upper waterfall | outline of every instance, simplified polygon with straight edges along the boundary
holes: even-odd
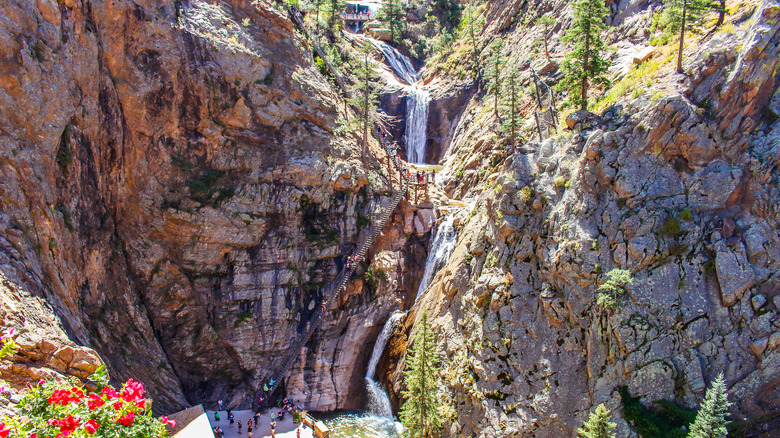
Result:
[[[428,113],[430,98],[430,93],[419,83],[420,77],[420,72],[415,71],[410,59],[391,46],[379,40],[370,40],[383,53],[388,63],[396,74],[405,84],[398,84],[403,88],[408,99],[406,106],[406,121],[405,138],[407,158],[411,164],[425,164],[427,136]]]

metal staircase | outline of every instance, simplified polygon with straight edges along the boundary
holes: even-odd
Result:
[[[322,321],[326,310],[330,307],[355,271],[357,263],[344,264],[344,266],[332,282],[325,295],[324,306],[318,307],[304,331],[299,334],[289,354],[285,359],[281,366],[271,379],[273,383],[268,385],[268,392],[260,388],[253,404],[256,411],[259,406],[269,406],[274,399],[274,394],[279,388],[280,383],[295,361],[304,345],[308,343],[311,337]],[[378,221],[362,234],[359,244],[351,255],[354,259],[355,255],[358,261],[362,260],[375,239],[379,235],[402,198],[409,188],[410,179],[401,171],[401,179],[402,187],[394,195],[390,203],[383,211]],[[401,170],[396,161],[392,162],[400,173]],[[259,401],[262,396],[263,402]]]

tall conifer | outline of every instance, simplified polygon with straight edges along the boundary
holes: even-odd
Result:
[[[355,81],[350,90],[351,97],[347,99],[348,103],[356,109],[357,115],[348,122],[349,126],[354,129],[358,129],[362,130],[362,156],[364,160],[367,154],[368,146],[368,132],[372,114],[376,111],[378,105],[377,88],[377,82],[378,78],[371,59],[372,46],[367,43],[360,49],[358,59],[353,62],[352,67],[352,71],[355,77]]]
[[[600,36],[602,30],[606,27],[604,23],[608,11],[603,0],[576,0],[574,4],[574,18],[571,27],[562,39],[565,42],[574,42],[574,50],[566,56],[565,60],[561,67],[565,76],[561,83],[561,87],[569,91],[568,102],[583,109],[587,109],[588,101],[588,91],[591,84],[608,85],[609,81],[605,77],[609,64],[602,56],[602,52],[606,50],[606,45]]]
[[[438,394],[438,377],[440,360],[437,354],[435,337],[429,325],[427,313],[424,313],[406,360],[408,368],[405,372],[405,383],[408,389],[402,392],[402,396],[406,399],[401,408],[400,417],[405,429],[404,433],[407,438],[429,438],[437,435],[442,426],[439,414],[440,400]]]
[[[724,378],[722,373],[717,376],[708,390],[697,414],[694,422],[691,426],[688,438],[724,438],[728,434],[726,417],[730,404],[728,401]]]
[[[615,435],[611,432],[616,428],[616,423],[610,421],[610,413],[606,408],[604,404],[600,404],[589,416],[588,420],[583,425],[577,432],[579,438],[615,438]]]

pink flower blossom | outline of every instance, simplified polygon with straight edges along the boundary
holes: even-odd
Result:
[[[162,423],[165,425],[170,425],[172,428],[176,426],[176,421],[174,420],[168,419],[168,417],[166,416],[161,416],[160,418]]]
[[[90,434],[94,434],[100,425],[93,419],[88,421],[84,424],[84,428],[86,432]]]

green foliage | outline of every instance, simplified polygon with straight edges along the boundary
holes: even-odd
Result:
[[[165,417],[156,418],[152,416],[151,403],[143,397],[145,392],[142,384],[129,379],[120,390],[116,390],[108,385],[108,379],[104,368],[98,368],[97,373],[89,378],[96,386],[96,392],[91,392],[92,388],[74,386],[64,381],[45,381],[37,385],[30,387],[18,405],[21,415],[17,416],[9,416],[4,419],[5,425],[11,431],[9,438],[48,437],[61,436],[105,438],[127,437],[140,438],[163,438],[169,436],[168,423],[172,427],[176,424]]]
[[[509,136],[514,144],[517,138],[517,131],[521,126],[521,121],[519,112],[521,95],[522,91],[519,82],[517,69],[511,67],[506,75],[506,90],[505,97],[502,103],[505,118],[501,129],[503,134]]]
[[[0,344],[3,346],[0,349],[0,359],[15,354],[18,350],[19,346],[15,341],[13,337],[14,329],[7,329],[2,333],[2,337],[0,337]]]
[[[365,158],[368,148],[368,133],[372,115],[375,113],[378,107],[378,76],[375,70],[371,58],[372,46],[367,43],[360,49],[360,57],[352,63],[352,71],[356,80],[350,88],[351,97],[347,99],[348,103],[356,109],[356,116],[346,122],[347,129],[362,129],[363,151],[363,157]]]
[[[487,87],[490,93],[493,94],[494,104],[494,116],[498,119],[498,112],[503,80],[502,72],[506,63],[506,59],[501,53],[505,42],[501,39],[499,39],[492,45],[490,56],[484,76],[487,81],[488,85]]]
[[[462,33],[467,39],[471,47],[472,57],[474,68],[473,74],[477,73],[476,69],[479,64],[479,58],[482,50],[481,45],[478,40],[478,37],[485,25],[485,19],[482,13],[482,9],[474,6],[473,4],[469,4],[465,9],[465,13],[461,24]]]
[[[723,438],[727,436],[727,424],[726,417],[730,405],[732,404],[728,402],[724,378],[721,372],[707,390],[704,401],[702,403],[687,438]]]
[[[568,180],[563,176],[558,176],[554,181],[554,186],[560,190],[564,190],[567,186]]]
[[[340,15],[345,8],[346,4],[344,0],[325,0],[323,10],[327,18],[327,22],[328,30],[335,33],[338,28],[338,23]]]
[[[375,291],[378,289],[380,282],[387,281],[388,277],[386,271],[371,265],[365,272],[363,278],[366,283],[371,291]]]
[[[408,389],[401,393],[405,400],[401,408],[400,417],[405,428],[404,436],[408,438],[425,438],[437,435],[442,426],[439,411],[441,407],[437,380],[440,373],[439,366],[440,359],[437,354],[435,337],[428,322],[427,311],[422,316],[414,341],[406,360],[408,369],[404,373],[405,384]]]
[[[684,45],[684,39],[686,30],[697,29],[700,25],[705,11],[713,8],[716,3],[712,0],[663,0],[664,10],[662,15],[659,20],[659,25],[664,27],[664,33],[672,33],[679,32],[679,41],[677,69],[678,73],[682,73],[682,61]]]
[[[607,280],[599,286],[597,297],[597,305],[602,308],[610,310],[615,310],[619,308],[620,304],[620,299],[628,293],[628,286],[633,283],[633,278],[629,270],[621,269],[613,269],[607,273]]]
[[[599,35],[605,27],[604,21],[608,12],[603,0],[576,0],[574,4],[574,17],[571,27],[561,40],[574,43],[574,50],[567,55],[561,66],[564,77],[559,86],[563,89],[568,90],[568,104],[583,109],[587,109],[588,103],[588,90],[591,83],[596,85],[609,86],[609,81],[606,77],[609,62],[601,56],[606,49],[606,45]]]
[[[71,213],[68,208],[60,204],[57,208],[62,215],[64,224],[68,230],[72,232],[75,230]]]
[[[537,20],[537,24],[544,26],[543,37],[544,49],[546,58],[549,59],[550,57],[548,49],[548,35],[550,28],[554,26],[556,22],[556,18],[549,14],[545,14]]]
[[[224,171],[206,170],[195,175],[186,182],[191,191],[191,198],[202,204],[208,204],[215,206],[224,200],[231,198],[235,193],[235,189],[218,183],[225,175]]]
[[[382,6],[378,12],[378,19],[385,24],[390,31],[392,41],[399,42],[400,40],[406,16],[403,6],[400,0],[385,0]]]
[[[681,224],[679,220],[675,217],[670,215],[666,219],[659,232],[662,237],[668,237],[675,238],[679,236],[681,232]]]
[[[631,397],[626,386],[618,388],[621,396],[623,409],[623,418],[633,425],[635,431],[643,438],[683,438],[687,435],[685,430],[693,419],[693,412],[682,409],[667,401],[658,401],[653,404],[657,407],[653,410],[645,408],[639,401],[639,397]]]
[[[583,425],[583,427],[577,429],[578,437],[587,438],[613,438],[616,436],[611,432],[616,428],[616,423],[610,421],[610,412],[606,408],[604,404],[600,404],[589,416],[588,420]]]

